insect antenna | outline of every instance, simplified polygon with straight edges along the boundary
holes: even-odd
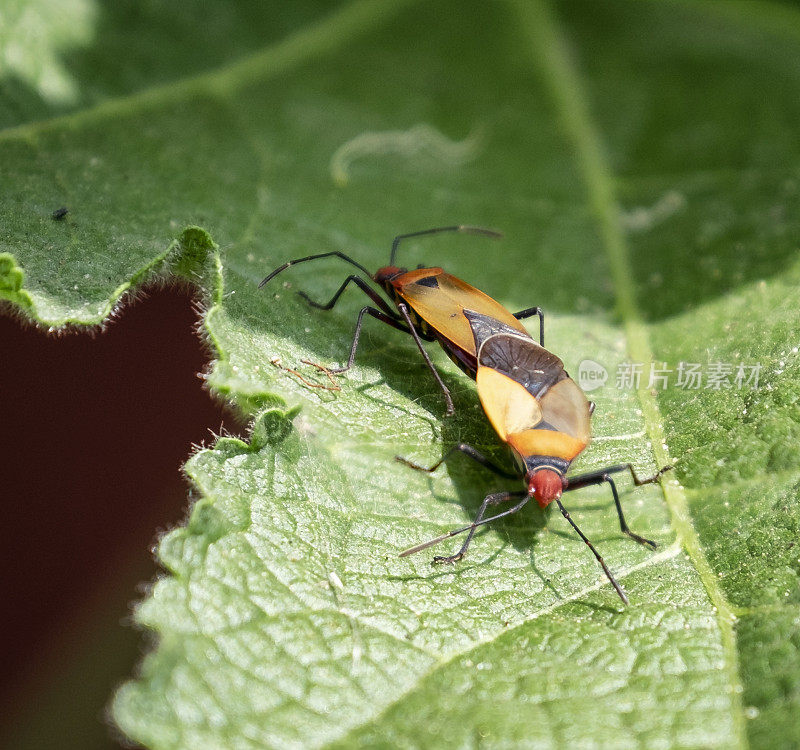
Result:
[[[529,494],[519,503],[512,508],[503,512],[482,520],[452,531],[403,551],[399,553],[399,557],[406,557],[426,549],[459,534],[467,532],[478,527],[514,513],[521,509],[530,498]]]
[[[396,253],[398,246],[403,239],[420,236],[448,232],[456,232],[460,233],[481,235],[494,238],[500,238],[503,236],[500,232],[486,228],[466,225],[453,225],[455,226],[440,227],[423,230],[396,236],[393,241],[390,255],[389,266],[394,266]]]
[[[278,267],[267,275],[260,283],[257,287],[260,289],[277,275],[291,266],[301,263],[317,259],[328,257],[338,257],[360,269],[371,279],[372,275],[365,267],[350,257],[339,251],[332,251],[291,260]]]

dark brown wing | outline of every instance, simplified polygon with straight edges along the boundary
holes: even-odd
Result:
[[[480,347],[478,358],[478,366],[492,368],[519,383],[535,398],[540,399],[551,386],[568,377],[564,369],[563,363],[558,357],[542,347],[530,338],[508,333],[498,333],[485,339]]]

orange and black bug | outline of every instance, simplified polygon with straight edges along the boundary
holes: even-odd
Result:
[[[611,477],[613,473],[629,471],[636,486],[656,481],[669,467],[646,479],[639,479],[631,464],[617,465],[571,477],[565,476],[570,464],[590,443],[590,418],[595,408],[565,370],[562,361],[525,334],[506,330],[494,320],[466,309],[464,315],[471,323],[477,354],[476,380],[479,397],[486,414],[499,436],[510,448],[516,463],[517,472],[505,471],[468,444],[455,445],[442,459],[428,469],[398,457],[400,461],[418,470],[432,472],[457,451],[461,451],[498,475],[508,478],[523,477],[526,484],[524,491],[492,493],[485,498],[473,523],[402,552],[401,557],[413,554],[458,534],[469,532],[465,542],[456,554],[446,557],[434,557],[434,562],[454,563],[464,556],[477,528],[494,520],[516,513],[534,497],[542,509],[555,501],[564,517],[593,553],[623,602],[629,603],[626,595],[591,542],[578,527],[561,501],[562,494],[583,487],[607,482],[611,488],[622,532],[639,543],[655,549],[656,543],[632,532],[626,522],[615,483]],[[520,500],[511,509],[485,519],[486,508],[513,499]]]
[[[539,319],[540,342],[543,346],[543,313],[539,307],[531,307],[513,314],[486,294],[438,267],[420,267],[412,271],[394,266],[397,249],[401,241],[408,238],[445,232],[456,232],[501,237],[499,233],[483,228],[467,226],[448,226],[398,235],[393,241],[388,265],[371,274],[363,265],[341,252],[335,251],[312,255],[287,262],[273,271],[259,283],[259,289],[281,272],[298,263],[329,257],[337,257],[355,266],[381,287],[396,308],[396,313],[387,301],[360,276],[352,275],[345,280],[330,300],[324,304],[317,303],[300,291],[301,296],[315,308],[331,310],[349,283],[355,283],[377,306],[364,306],[359,313],[348,360],[344,367],[328,370],[333,373],[346,372],[353,364],[360,337],[363,318],[367,314],[399,330],[411,334],[445,397],[448,416],[455,412],[450,393],[423,346],[422,341],[438,341],[452,360],[473,379],[477,370],[477,352],[471,323],[464,314],[466,309],[482,315],[504,328],[528,336],[519,320],[536,315]]]

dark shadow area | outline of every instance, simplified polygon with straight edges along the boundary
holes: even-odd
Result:
[[[714,301],[754,282],[780,274],[797,259],[796,238],[800,229],[796,167],[800,154],[796,132],[800,108],[795,77],[785,75],[786,61],[795,57],[792,34],[769,33],[748,21],[746,4],[729,14],[719,12],[726,4],[665,3],[646,6],[605,1],[591,4],[571,2],[558,6],[585,83],[590,114],[607,147],[623,217],[641,313],[647,321],[659,321]]]
[[[286,5],[250,0],[241,0],[235,3],[211,3],[195,0],[174,4],[165,0],[143,3],[131,0],[99,4],[94,37],[91,46],[65,55],[68,67],[84,85],[84,91],[90,101],[119,96],[208,72],[235,63],[272,45],[334,10],[339,3],[319,0],[304,0]],[[123,59],[116,52],[121,49],[127,50]]]
[[[465,376],[457,373],[442,373],[445,382],[451,390],[456,411],[455,416],[442,420],[442,443],[443,453],[462,441],[473,446],[500,467],[513,471],[514,466],[510,450],[503,444],[478,406],[479,402],[474,383]],[[453,568],[444,566],[447,571],[484,562],[490,564],[505,544],[511,544],[516,550],[529,550],[538,543],[539,533],[548,523],[549,513],[543,510],[532,500],[517,513],[487,525],[477,532],[469,548],[468,557]],[[512,492],[524,489],[524,481],[500,477],[462,453],[458,451],[436,470],[437,474],[447,473],[455,489],[455,497],[436,497],[441,503],[455,503],[462,507],[464,526],[473,521],[486,495],[506,490]],[[435,555],[448,555],[456,553],[465,539],[465,535],[459,535],[417,554],[431,558]],[[520,501],[518,497],[507,502],[487,508],[486,517],[501,513]],[[400,466],[401,470],[416,473],[413,468]],[[435,462],[435,458],[421,462],[427,466]],[[433,481],[429,484],[433,495]]]
[[[210,359],[194,329],[198,318],[187,291],[160,289],[128,308],[102,333],[52,337],[8,317],[0,318],[0,390],[4,412],[0,451],[2,457],[3,521],[0,531],[0,599],[5,604],[4,637],[0,645],[4,679],[0,687],[1,735],[13,732],[11,747],[102,748],[115,746],[104,723],[104,711],[114,686],[131,675],[142,648],[141,634],[129,626],[130,605],[141,598],[140,584],[158,573],[151,551],[158,532],[181,522],[188,508],[187,485],[179,470],[194,444],[212,440],[209,430],[240,430],[233,416],[210,398],[197,375]]]
[[[46,102],[27,82],[10,75],[0,80],[0,87],[6,106],[0,114],[0,127],[10,127],[37,120],[70,113],[109,100],[207,73],[237,62],[261,51],[333,12],[340,3],[329,0],[304,0],[287,4],[264,3],[259,0],[242,0],[236,3],[209,3],[202,0],[190,0],[177,4],[161,0],[143,3],[132,0],[86,3],[87,14],[59,14],[58,9],[41,19],[40,28],[80,20],[86,27],[87,42],[81,41],[82,31],[73,38],[67,33],[61,48],[52,29],[50,38],[42,32],[42,53],[50,50],[44,42],[52,43],[59,64],[63,64],[66,74],[77,86],[78,94],[74,102]]]

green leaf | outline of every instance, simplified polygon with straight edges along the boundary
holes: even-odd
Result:
[[[6,81],[0,193],[0,296],[43,325],[97,324],[143,282],[179,278],[197,285],[204,299],[203,331],[216,352],[208,385],[255,417],[249,441],[223,437],[186,464],[197,495],[188,523],[162,538],[158,555],[168,571],[138,608],[137,620],[157,634],[157,645],[114,699],[113,718],[129,738],[148,747],[501,746],[793,747],[800,743],[800,564],[797,553],[800,415],[797,220],[800,14],[791,6],[729,2],[722,4],[656,3],[353,3],[232,4],[150,4],[140,14],[119,3],[85,14],[94,31],[47,47],[76,86],[73,104],[38,97],[18,80]],[[371,269],[387,263],[390,239],[399,232],[458,222],[498,227],[502,242],[449,234],[402,245],[401,262],[440,264],[516,310],[539,303],[547,310],[547,342],[574,374],[584,358],[605,366],[610,382],[596,392],[595,439],[576,470],[630,461],[643,473],[678,458],[675,476],[659,487],[621,487],[630,525],[661,545],[654,554],[620,535],[608,488],[585,489],[564,501],[630,593],[631,607],[623,608],[591,556],[558,515],[530,509],[477,535],[469,559],[456,568],[431,568],[427,554],[400,560],[398,551],[469,521],[485,493],[501,484],[459,456],[429,478],[394,462],[395,453],[430,463],[457,440],[472,443],[504,459],[470,384],[438,351],[433,355],[456,399],[457,417],[443,420],[443,400],[411,341],[368,321],[356,364],[336,392],[311,390],[274,363],[342,362],[362,298],[350,289],[333,312],[312,311],[294,292],[325,300],[352,269],[336,259],[291,269],[258,292],[257,281],[282,261],[312,253],[343,249]],[[759,388],[692,389],[674,385],[679,362],[761,365]],[[669,389],[615,387],[619,365],[652,360],[673,371]],[[50,217],[61,205],[70,209],[63,222]]]

